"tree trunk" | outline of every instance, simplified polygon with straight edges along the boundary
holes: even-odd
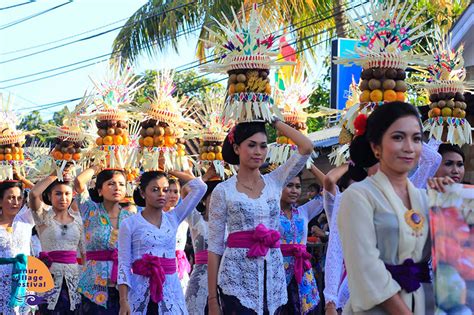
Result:
[[[337,37],[342,38],[346,37],[347,35],[345,27],[345,15],[343,8],[344,0],[335,0],[334,2],[334,6],[333,11]]]

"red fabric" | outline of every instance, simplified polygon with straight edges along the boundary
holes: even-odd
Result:
[[[206,250],[202,250],[204,251],[200,251],[196,253],[195,254],[195,264],[208,264],[208,251]]]
[[[76,264],[77,262],[77,252],[75,251],[51,251],[47,252],[40,252],[39,257],[40,261],[41,260],[49,267],[54,263],[72,264]]]
[[[165,275],[168,274],[173,274],[177,272],[176,263],[176,259],[162,258],[158,257],[148,254],[144,254],[142,258],[135,261],[132,265],[132,270],[134,274],[143,275],[141,276],[149,277],[150,292],[152,301],[156,303],[160,302],[163,298],[163,286],[166,278]]]
[[[302,278],[305,271],[311,269],[311,255],[306,250],[306,246],[302,244],[282,244],[281,249],[283,256],[291,256],[295,258],[294,265],[294,272],[295,278],[298,284],[302,283]]]
[[[255,230],[247,231],[243,231],[231,233],[228,237],[227,243],[227,247],[232,248],[248,248],[249,250],[246,257],[261,257],[265,256],[268,252],[269,248],[280,248],[280,235],[279,231],[267,229],[263,224],[259,224]]]
[[[88,260],[103,261],[113,261],[111,276],[110,278],[112,282],[116,283],[117,281],[118,269],[118,251],[119,250],[115,249],[114,250],[110,250],[90,251],[86,252],[86,259]]]

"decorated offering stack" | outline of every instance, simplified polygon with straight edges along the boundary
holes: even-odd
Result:
[[[346,161],[348,144],[357,134],[354,121],[360,114],[369,115],[375,106],[380,106],[387,102],[400,101],[406,101],[407,82],[405,82],[407,66],[411,64],[416,65],[426,64],[428,58],[421,56],[416,56],[410,52],[414,42],[427,33],[415,34],[425,23],[414,28],[410,27],[417,18],[421,12],[414,16],[409,13],[415,2],[384,2],[371,0],[370,12],[361,15],[356,11],[355,20],[349,15],[348,19],[360,41],[355,49],[353,57],[343,58],[336,58],[334,62],[347,65],[352,64],[360,65],[363,69],[361,74],[359,103],[347,110],[346,114],[342,121],[341,139],[343,140],[342,145],[336,153],[338,163]]]
[[[223,93],[222,93],[217,90],[211,90],[206,96],[203,102],[196,102],[195,107],[198,108],[197,114],[200,123],[196,126],[195,135],[200,139],[199,148],[199,164],[203,171],[212,164],[221,179],[225,179],[225,167],[227,166],[223,160],[222,153],[222,145],[227,133],[233,125],[233,121],[227,122],[222,118],[224,103]]]
[[[76,166],[79,161],[82,160],[84,147],[88,144],[86,142],[88,138],[90,138],[83,127],[83,121],[81,121],[79,115],[84,113],[91,100],[90,97],[85,95],[81,103],[77,105],[75,109],[64,117],[62,126],[55,126],[51,128],[50,133],[55,136],[54,146],[50,154],[55,163],[58,179],[63,181],[62,174],[66,166],[72,162]],[[75,172],[76,167],[70,169]]]
[[[285,123],[305,134],[307,134],[307,127],[306,123],[308,115],[304,110],[309,104],[309,97],[313,91],[312,87],[304,76],[304,71],[297,67],[294,71],[293,76],[289,78],[283,78],[284,85],[284,89],[277,89],[275,93],[275,100],[282,113]],[[290,138],[280,135],[278,131],[277,133],[276,143],[270,144],[268,154],[270,163],[282,164],[295,152],[297,148]],[[310,157],[307,163],[309,167],[312,163],[312,160]]]
[[[465,90],[474,85],[464,82],[466,75],[466,71],[464,67],[463,50],[462,43],[457,50],[451,49],[451,41],[447,35],[443,35],[438,28],[435,37],[435,44],[429,46],[434,58],[432,63],[428,67],[428,71],[430,75],[428,82],[424,86],[429,95],[430,105],[429,117],[425,124],[425,128],[430,131],[430,137],[432,136],[438,140],[460,145],[472,143],[471,126],[465,118],[467,105],[465,101],[464,94]]]
[[[0,95],[1,108],[0,117],[0,180],[13,180],[13,169],[16,167],[17,171],[24,172],[23,166],[24,164],[24,150],[22,146],[25,142],[25,136],[27,133],[20,130],[17,130],[18,118],[9,108],[11,105],[12,101],[9,96],[5,103],[1,94]]]
[[[247,22],[245,11],[242,7],[242,21],[238,20],[237,16],[233,10],[234,25],[226,17],[227,25],[223,25],[216,20],[224,34],[223,36],[209,30],[219,42],[210,44],[216,47],[216,51],[221,57],[217,63],[203,66],[204,70],[215,72],[226,72],[229,76],[227,90],[228,94],[225,104],[223,116],[226,120],[233,120],[238,122],[255,121],[271,121],[274,115],[281,116],[271,96],[271,87],[269,73],[271,67],[292,64],[288,62],[277,62],[274,57],[278,54],[272,51],[275,41],[275,36],[271,34],[271,28],[258,13],[256,5],[253,5]]]
[[[142,155],[141,160],[142,166],[145,171],[154,170],[161,170],[165,171],[174,170],[187,170],[189,167],[187,156],[186,158],[184,132],[192,122],[183,117],[184,106],[189,100],[185,97],[179,98],[173,95],[175,88],[173,81],[174,73],[169,71],[162,71],[157,74],[155,82],[155,95],[135,110],[139,110],[145,118],[141,123],[139,143]]]
[[[121,74],[118,68],[112,67],[106,77],[103,81],[99,82],[92,80],[96,89],[97,97],[94,101],[96,108],[91,115],[82,115],[83,118],[90,119],[91,116],[95,118],[97,130],[96,147],[94,151],[94,159],[103,161],[107,168],[117,169],[121,169],[125,170],[125,166],[130,163],[129,160],[134,160],[135,151],[129,149],[129,145],[130,141],[128,129],[128,121],[129,117],[125,107],[131,103],[134,94],[139,87],[137,78],[128,67]]]

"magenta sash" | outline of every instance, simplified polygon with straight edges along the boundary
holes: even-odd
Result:
[[[111,261],[113,262],[112,266],[111,277],[110,276],[111,281],[115,283],[117,282],[118,266],[118,252],[117,248],[112,250],[108,250],[88,251],[86,253],[86,259],[88,260],[103,261]]]
[[[254,230],[248,231],[242,231],[236,232],[229,234],[227,241],[227,247],[232,248],[248,248],[249,250],[246,257],[264,257],[268,252],[270,248],[280,248],[280,235],[279,231],[267,229],[263,224],[259,224]]]
[[[150,293],[152,301],[156,303],[160,302],[163,298],[163,286],[166,279],[165,275],[168,274],[170,275],[176,273],[177,270],[176,265],[176,259],[164,258],[157,257],[149,254],[144,254],[142,258],[135,261],[132,265],[132,270],[134,274],[143,275],[141,276],[149,277]]]
[[[311,269],[311,256],[306,250],[306,246],[302,244],[282,244],[281,249],[283,256],[289,256],[294,257],[294,272],[295,278],[298,284],[302,283],[302,278],[305,271]]]
[[[181,280],[183,277],[185,272],[189,274],[191,271],[191,266],[188,260],[184,251],[182,250],[176,250],[176,255],[177,263],[178,267],[177,267],[179,279]]]
[[[203,250],[196,253],[195,254],[195,264],[201,265],[208,264],[208,252],[207,250]]]
[[[40,252],[39,257],[39,259],[43,261],[48,267],[48,268],[53,264],[51,263],[73,264],[77,264],[77,251],[51,251],[47,252]]]

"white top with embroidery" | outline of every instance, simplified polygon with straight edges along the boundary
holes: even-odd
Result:
[[[33,212],[33,216],[35,220],[39,237],[40,238],[42,251],[46,252],[53,251],[76,251],[80,253],[84,253],[83,244],[83,227],[82,220],[79,213],[75,214],[71,209],[69,213],[73,218],[73,222],[66,224],[62,224],[54,219],[55,214],[50,206],[46,209],[42,209],[37,212]],[[48,297],[48,309],[53,311],[58,301],[64,278],[66,283],[69,293],[70,301],[70,310],[74,311],[76,306],[81,302],[81,296],[77,290],[79,275],[81,268],[79,264],[73,264],[51,263],[50,271],[53,276],[55,285],[55,293]]]
[[[176,208],[169,212],[163,212],[161,225],[159,228],[144,219],[141,212],[124,220],[120,228],[118,242],[119,258],[118,284],[126,284],[129,288],[129,301],[132,314],[146,314],[149,301],[150,301],[149,278],[131,273],[132,262],[142,258],[143,254],[148,254],[159,257],[175,259],[176,233],[179,225],[196,206],[206,191],[206,184],[200,179],[194,179],[188,183],[191,191]],[[167,274],[163,289],[163,300],[158,303],[158,314],[188,314],[186,307],[177,272],[171,275]]]
[[[207,264],[194,264],[185,296],[187,308],[189,313],[195,315],[205,315],[204,311],[207,303],[208,292],[207,273]],[[207,250],[208,244],[208,222],[205,221],[203,215],[196,210],[193,210],[191,214],[186,219],[187,223],[189,224],[193,246],[194,252],[195,254],[201,251]]]
[[[13,258],[19,254],[30,255],[32,230],[34,223],[33,217],[30,209],[26,205],[19,210],[13,221],[11,229],[0,227],[0,258]],[[5,315],[16,314],[26,314],[30,308],[29,306],[12,308],[9,305],[11,290],[11,283],[12,264],[6,264],[4,265],[0,265],[0,313]]]
[[[253,310],[259,315],[264,313],[264,281],[266,280],[267,295],[266,300],[269,313],[273,314],[276,309],[287,302],[287,296],[285,275],[281,250],[277,248],[271,248],[265,257],[247,258],[248,249],[242,248],[225,248],[224,242],[226,227],[229,234],[234,232],[254,230],[259,224],[263,224],[269,229],[278,230],[280,223],[279,217],[280,211],[280,200],[283,187],[300,172],[310,155],[303,156],[297,152],[273,172],[262,176],[265,184],[261,196],[256,199],[249,198],[246,194],[238,191],[236,186],[237,182],[236,175],[226,181],[217,185],[211,196],[209,220],[209,251],[222,256],[218,276],[218,284],[224,294],[237,297],[242,305]],[[264,278],[264,265],[266,261],[266,278]]]
[[[324,208],[326,212],[330,226],[330,233],[325,265],[325,284],[324,295],[326,303],[330,301],[334,302],[337,308],[343,308],[349,299],[349,289],[347,279],[342,280],[344,269],[344,263],[342,247],[337,224],[337,216],[339,212],[339,205],[341,198],[341,193],[338,188],[335,196],[324,190],[323,194],[324,202]],[[419,162],[410,179],[414,186],[418,188],[422,188],[426,187],[427,180],[436,174],[442,159],[441,155],[437,151],[441,142],[434,140],[430,140],[428,144],[423,143],[422,151]]]

